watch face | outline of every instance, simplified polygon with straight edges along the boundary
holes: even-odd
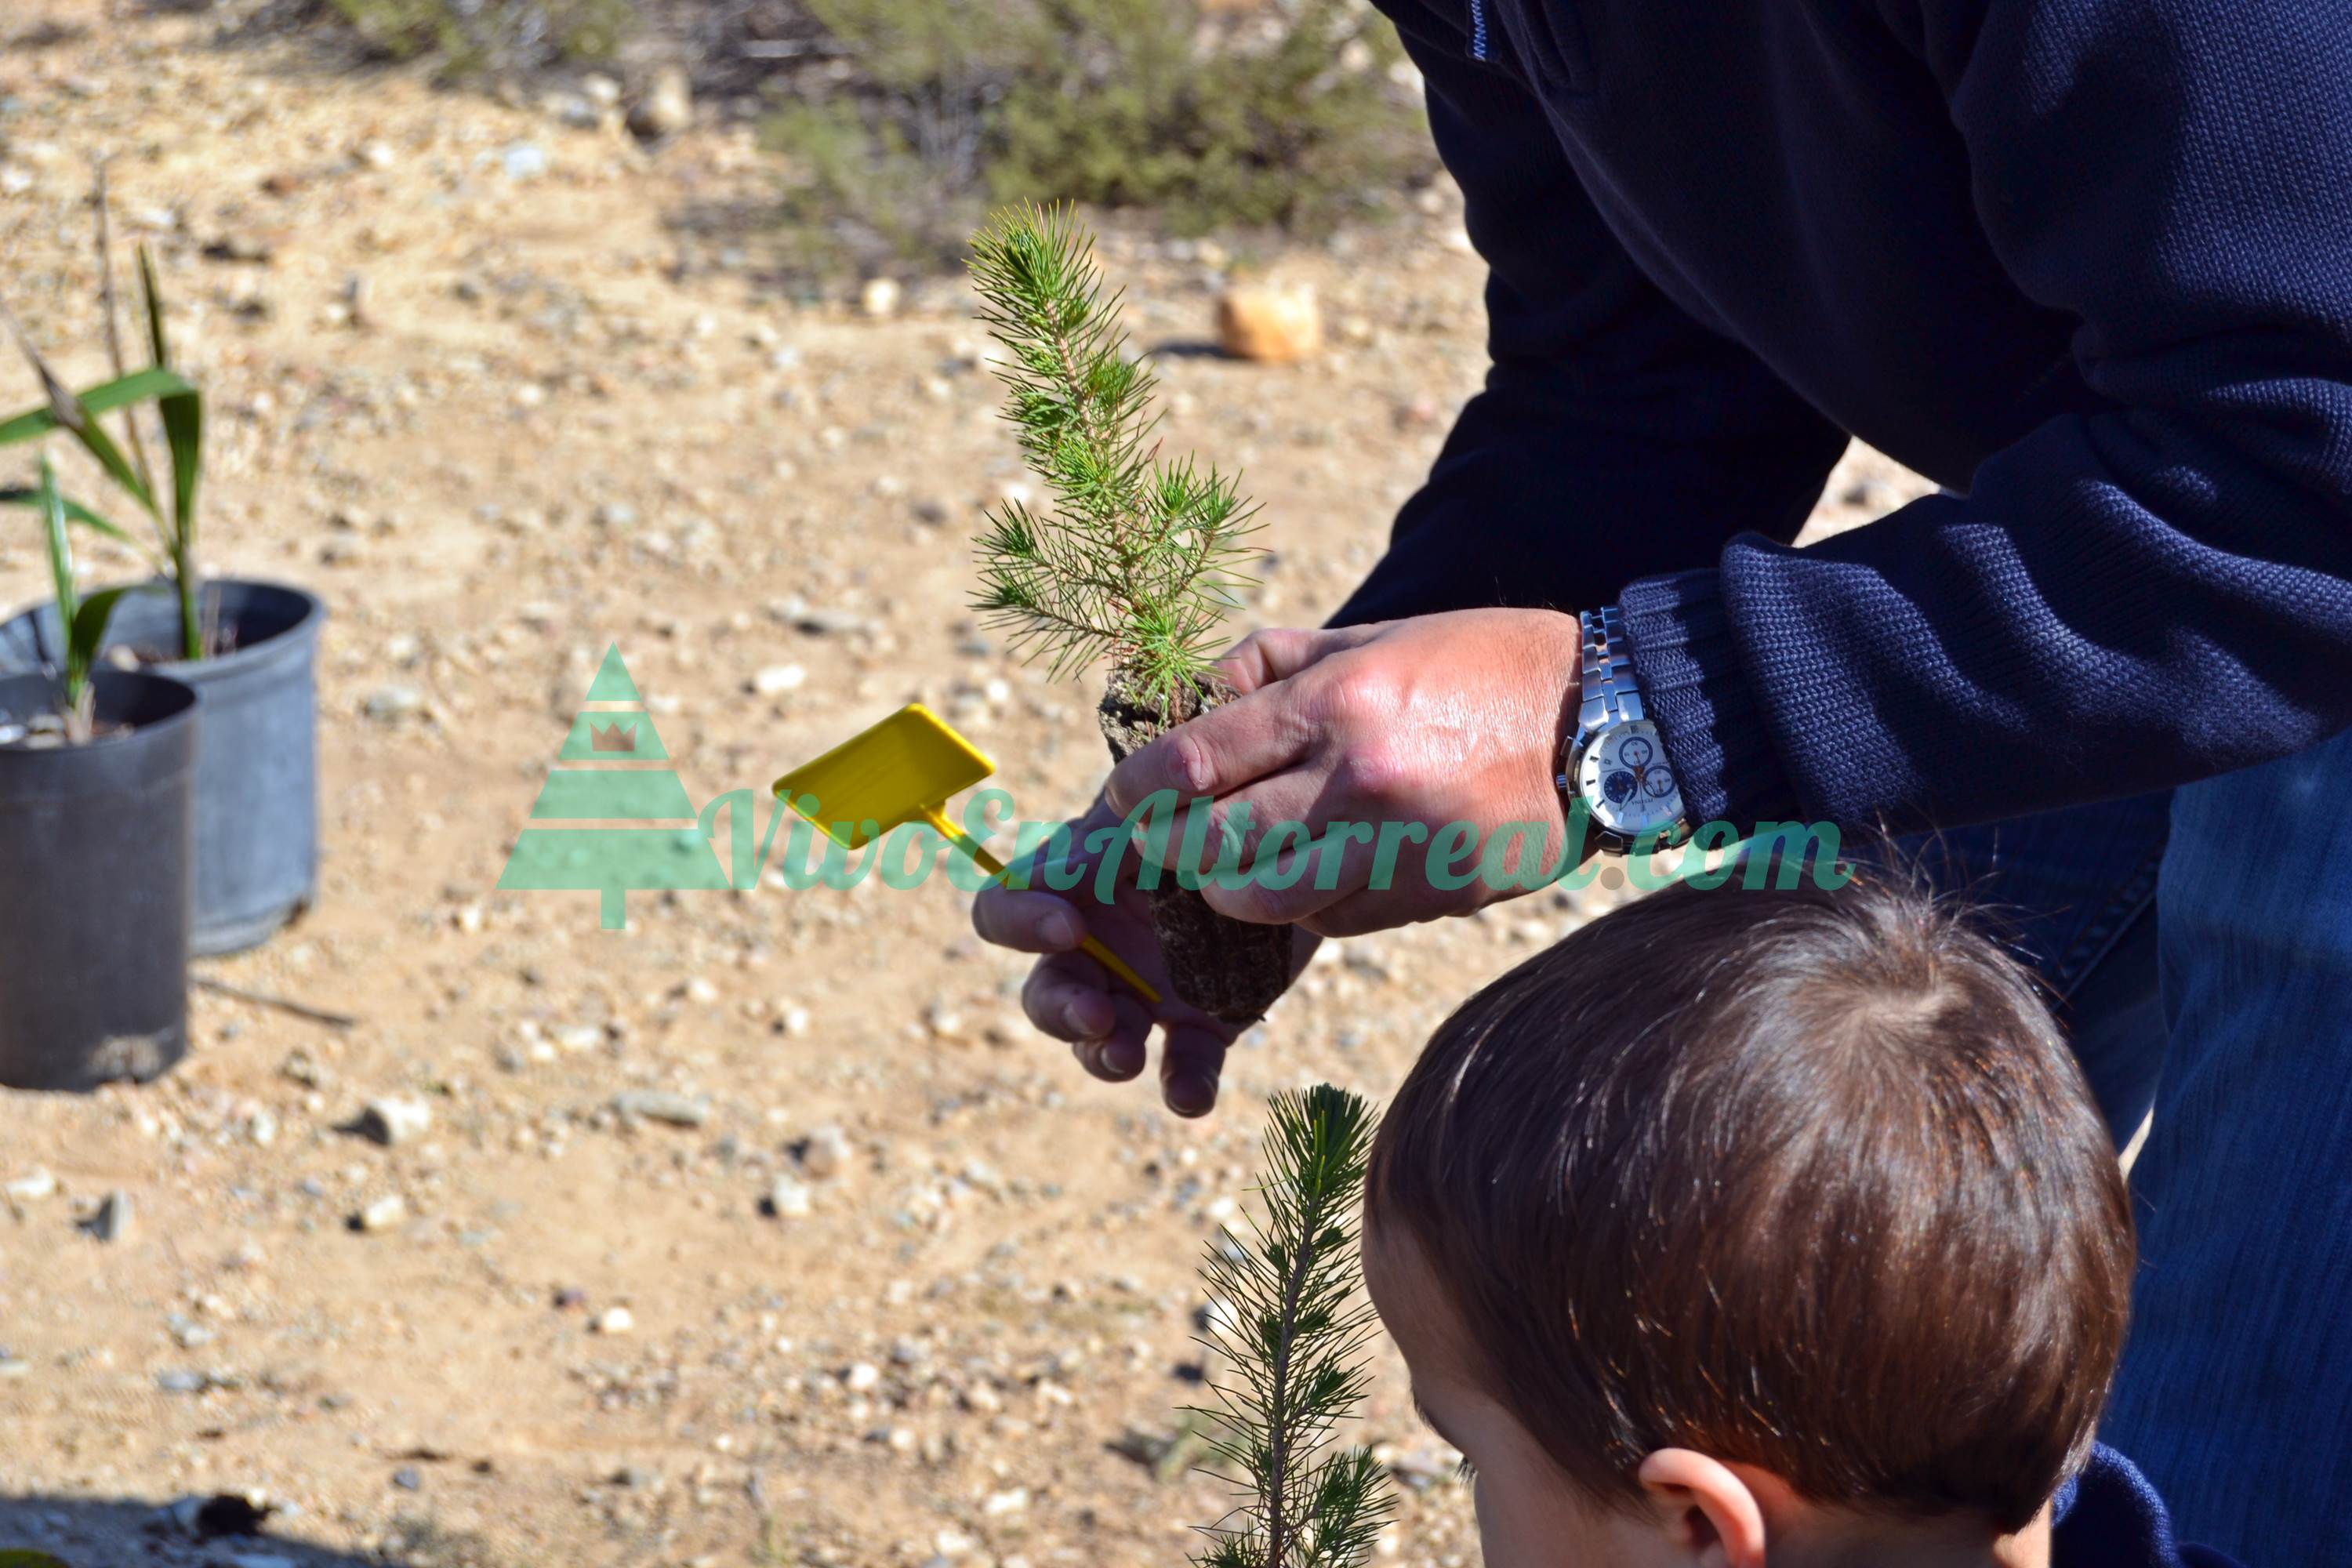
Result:
[[[1590,805],[1598,826],[1628,837],[1678,824],[1684,816],[1680,786],[1670,770],[1654,725],[1645,721],[1615,725],[1601,732],[1583,752],[1578,763],[1577,787]]]

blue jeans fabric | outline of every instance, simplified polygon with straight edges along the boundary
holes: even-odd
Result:
[[[2011,937],[2058,991],[2071,1037],[2120,1146],[2153,1103],[2154,1127],[2132,1174],[2142,1257],[2132,1333],[2102,1438],[2137,1461],[2169,1501],[2179,1531],[2255,1567],[2352,1568],[2352,1533],[2341,1518],[2352,1497],[2352,732],[2295,756],[2158,795],[1947,833],[1902,846],[1942,886],[1965,888],[2010,915]]]
[[[2159,867],[2165,852],[2171,795],[2162,793],[1913,837],[1897,845],[1901,855],[1944,890],[1963,891],[1989,911],[2010,943],[2040,972],[2058,997],[2061,1018],[2120,1149],[2150,1109],[2165,1057],[2166,1037],[2158,999],[2155,907]]]
[[[2133,1173],[2143,1258],[2132,1332],[2104,1436],[2137,1460],[2169,1500],[2184,1538],[2205,1542],[2252,1567],[2345,1568],[2352,1560],[2352,732],[2297,755],[2178,790],[2158,900],[2163,1007],[2170,1039],[2150,1138]]]

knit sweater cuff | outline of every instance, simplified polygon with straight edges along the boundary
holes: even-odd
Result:
[[[1648,711],[1656,723],[1682,789],[1687,819],[1695,825],[1727,819],[1744,834],[1760,821],[1794,819],[1801,814],[1794,788],[1776,756],[1741,659],[1720,593],[1720,574],[1710,568],[1643,579],[1627,585],[1621,597],[1634,667]]]

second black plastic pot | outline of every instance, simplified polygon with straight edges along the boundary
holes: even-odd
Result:
[[[93,677],[97,718],[116,731],[81,745],[37,750],[0,745],[0,1084],[21,1089],[85,1090],[114,1079],[152,1079],[180,1059],[186,1050],[186,974],[194,886],[194,771],[198,735],[198,697],[187,684],[162,675],[106,671]],[[15,726],[52,710],[56,684],[46,675],[0,676],[0,725]]]
[[[202,692],[205,714],[197,772],[196,893],[192,952],[200,956],[238,952],[264,941],[313,899],[318,866],[315,650],[326,607],[316,596],[298,587],[256,581],[213,579],[204,584],[205,624],[224,635],[226,651],[195,662],[171,658],[180,644],[178,599],[167,585],[121,599],[110,626],[107,646],[130,647],[151,670],[184,680]],[[53,606],[40,606],[0,625],[0,667],[54,668],[62,658]]]

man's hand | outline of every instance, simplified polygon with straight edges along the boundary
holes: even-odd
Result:
[[[1583,640],[1575,616],[1550,611],[1486,608],[1328,631],[1262,630],[1245,640],[1223,666],[1244,696],[1202,715],[1130,756],[1112,772],[1104,792],[1109,810],[1121,817],[1162,789],[1182,803],[1207,795],[1216,802],[1195,868],[1206,870],[1228,830],[1239,840],[1238,867],[1253,866],[1275,823],[1303,822],[1311,845],[1336,823],[1360,825],[1346,840],[1309,852],[1305,873],[1285,889],[1202,881],[1211,906],[1236,918],[1269,923],[1295,922],[1321,936],[1345,936],[1463,912],[1526,890],[1517,881],[1559,858],[1568,827],[1555,776],[1563,715],[1572,705]],[[1385,889],[1370,887],[1385,836],[1393,875]],[[1436,869],[1469,878],[1460,888],[1432,882],[1433,849],[1446,850]],[[1294,834],[1274,845],[1273,864],[1284,868],[1300,853]],[[1181,817],[1164,839],[1163,858],[1172,863],[1186,840]],[[1507,824],[1537,825],[1514,844]]]
[[[1179,1116],[1198,1117],[1213,1109],[1225,1051],[1241,1030],[1174,998],[1151,925],[1148,896],[1135,883],[1136,855],[1122,849],[1115,899],[1108,906],[1093,897],[1093,857],[1083,850],[1089,835],[1122,820],[1098,800],[1087,816],[1071,824],[1068,864],[1087,875],[1068,894],[1046,891],[1034,876],[1030,890],[1016,890],[992,881],[976,897],[972,919],[977,934],[995,945],[1044,955],[1034,968],[1023,992],[1024,1011],[1040,1031],[1070,1043],[1076,1058],[1092,1075],[1111,1082],[1133,1079],[1145,1068],[1147,1042],[1155,1026],[1165,1031],[1160,1074],[1165,1104]],[[1164,1000],[1154,1009],[1076,948],[1082,934],[1093,934],[1159,989]],[[1305,966],[1318,940],[1298,932],[1293,975]]]

